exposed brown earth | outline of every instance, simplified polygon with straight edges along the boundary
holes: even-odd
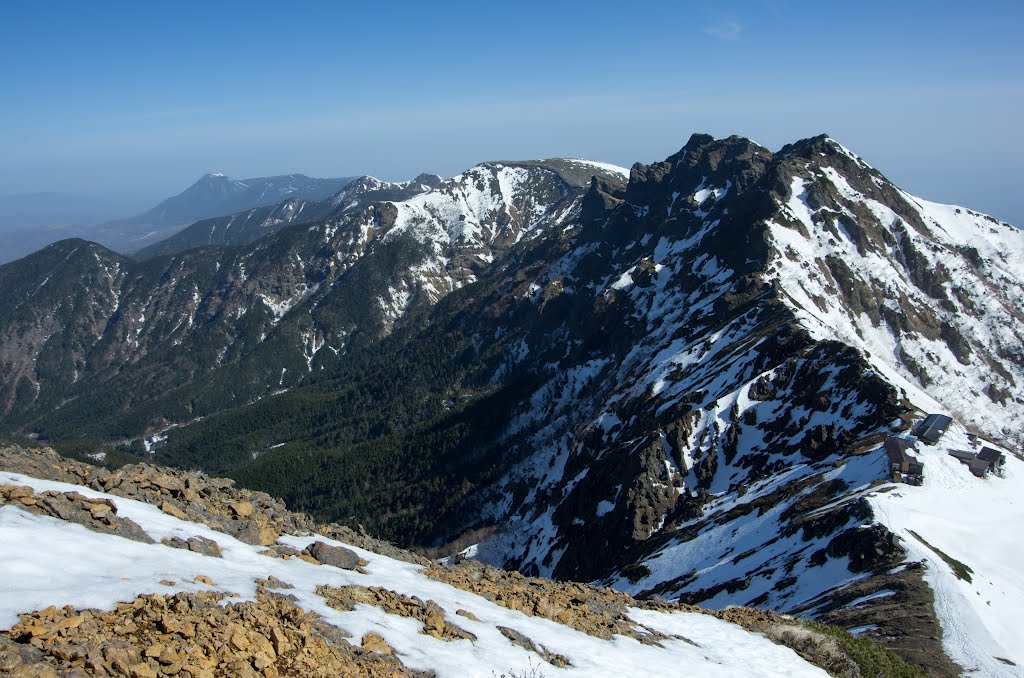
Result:
[[[0,635],[0,675],[30,676],[125,675],[139,677],[166,675],[193,676],[379,676],[422,675],[403,666],[383,637],[369,632],[355,644],[347,633],[296,607],[294,597],[275,592],[292,586],[271,576],[260,580],[257,602],[222,604],[226,594],[211,592],[143,595],[108,612],[56,607],[24,614],[13,629]],[[49,450],[13,448],[0,449],[0,469],[79,484],[137,499],[228,533],[252,538],[293,527],[296,533],[312,528],[388,556],[425,564],[426,575],[527,615],[543,617],[607,641],[621,634],[655,646],[671,637],[641,626],[627,616],[629,608],[710,614],[793,648],[804,658],[838,676],[859,676],[846,654],[823,654],[796,618],[767,611],[739,607],[713,613],[692,605],[635,599],[627,593],[574,582],[556,582],[469,561],[443,566],[336,525],[316,527],[305,515],[292,513],[265,494],[235,489],[230,481],[145,465],[127,466],[114,473],[66,459]],[[27,486],[0,486],[0,502],[83,525],[96,531],[153,542],[137,524],[118,516],[115,501],[89,499],[76,492],[35,492]],[[373,605],[388,613],[418,619],[423,625],[421,633],[446,641],[475,641],[477,636],[449,620],[441,606],[382,587],[322,586],[316,591],[338,610],[352,610],[356,604]],[[303,551],[280,544],[271,545],[263,554],[358,570],[367,563],[351,550],[316,541]],[[570,666],[570,659],[547,650],[539,641],[508,627],[498,627],[505,637],[557,667]],[[166,539],[165,544],[218,558],[221,548],[210,539]],[[459,609],[456,615],[480,623],[473,613]],[[201,575],[195,581],[213,585],[209,578]]]
[[[538,578],[527,577],[518,572],[494,568],[475,561],[465,561],[457,565],[447,566],[433,563],[426,568],[426,575],[455,587],[481,596],[501,606],[530,615],[547,618],[598,638],[611,639],[613,635],[625,635],[647,643],[654,643],[667,637],[654,632],[638,630],[639,625],[627,616],[627,607],[637,607],[695,612],[706,612],[697,607],[635,600],[629,594],[574,582],[559,582]]]
[[[657,645],[671,637],[639,625],[627,616],[629,608],[706,614],[740,626],[748,631],[764,635],[777,643],[789,647],[806,660],[837,677],[858,678],[862,675],[856,662],[838,644],[803,624],[797,617],[772,611],[738,606],[716,611],[682,603],[671,603],[660,599],[640,600],[622,592],[573,582],[559,582],[524,576],[520,573],[487,566],[475,561],[464,561],[454,565],[433,564],[425,570],[428,576],[456,587],[479,595],[501,606],[531,615],[544,617],[596,637],[610,639],[614,634],[630,636],[643,643]],[[906,657],[911,661],[927,668],[931,675],[943,676],[960,674],[940,650],[928,645]],[[543,646],[533,650],[555,666],[561,665],[546,656]],[[879,637],[879,643],[901,651],[904,645],[894,645]],[[905,646],[919,636],[912,631],[907,634]],[[912,580],[930,592],[919,576]],[[928,653],[939,655],[928,662]],[[950,665],[955,669],[952,673],[946,672]],[[684,637],[676,636],[671,638],[686,641]],[[841,628],[848,624],[836,623]]]

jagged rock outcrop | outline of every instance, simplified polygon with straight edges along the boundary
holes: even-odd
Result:
[[[59,455],[50,448],[0,447],[0,469],[39,478],[89,486],[93,489],[151,504],[176,518],[198,522],[252,544],[273,545],[280,534],[307,534],[313,531],[392,558],[420,564],[430,562],[421,556],[337,524],[319,524],[304,514],[287,510],[283,502],[264,493],[236,487],[232,479],[211,477],[206,474],[144,464],[123,466],[115,471],[79,462]],[[106,511],[95,507],[97,503],[72,493],[52,493],[61,506],[74,501],[94,520],[130,531],[131,520],[117,517],[113,502],[97,502],[110,508]],[[0,495],[7,500],[53,515],[37,497],[24,488],[5,486]],[[216,548],[202,536],[176,541],[172,546],[215,556]],[[321,543],[315,550],[329,560],[349,564],[354,553]],[[355,556],[354,566],[360,565],[359,557]],[[64,510],[68,515],[77,516],[76,512]],[[273,549],[286,549],[281,544]]]

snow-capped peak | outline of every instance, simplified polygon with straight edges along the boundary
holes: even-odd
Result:
[[[795,312],[818,338],[837,338],[861,349],[874,366],[908,390],[921,407],[941,403],[942,409],[1013,445],[1024,444],[1024,399],[1018,389],[1024,381],[1024,335],[1019,308],[1024,308],[1024,232],[969,209],[929,202],[897,189],[848,151],[843,154],[855,163],[851,167],[821,157],[807,164],[803,159],[792,160],[788,196],[780,205],[780,215],[768,224],[777,251],[769,267],[769,277],[779,282]]]
[[[578,158],[566,158],[565,161],[573,164],[592,167],[617,175],[624,179],[628,180],[631,171],[627,168],[608,163]]]

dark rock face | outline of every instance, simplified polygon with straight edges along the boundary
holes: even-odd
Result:
[[[660,444],[653,442],[611,451],[596,462],[588,473],[569,493],[555,511],[554,520],[566,529],[573,547],[560,561],[556,576],[584,580],[596,579],[606,572],[606,559],[595,554],[608,553],[625,553],[650,537],[657,529],[662,516],[674,506],[679,494],[672,480],[679,481],[667,474],[665,454]]]
[[[903,561],[906,555],[896,536],[883,526],[876,524],[866,527],[855,527],[841,533],[831,540],[825,552],[831,558],[849,557],[850,562],[849,568],[851,572],[877,571],[894,567]]]

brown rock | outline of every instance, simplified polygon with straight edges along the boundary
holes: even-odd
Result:
[[[287,639],[287,635],[278,627],[272,627],[270,633],[270,638],[274,649],[277,655],[281,655],[289,651],[291,646]]]
[[[474,621],[480,622],[481,620],[473,613],[467,610],[463,609],[459,609],[455,611],[457,615],[462,616]]]
[[[158,628],[164,633],[175,633],[180,627],[180,622],[175,618],[168,614],[164,614],[161,618],[158,624]]]
[[[231,624],[229,627],[229,642],[231,646],[238,650],[246,650],[252,645],[246,635],[245,630],[240,626],[236,624]]]
[[[105,504],[86,504],[85,507],[87,508],[94,518],[100,518],[104,517],[112,512],[111,508]]]
[[[80,615],[69,617],[65,617],[57,622],[57,628],[62,630],[73,629],[81,625],[84,621],[84,617]]]
[[[168,474],[169,475],[158,475],[153,478],[151,482],[155,486],[169,491],[173,493],[180,493],[184,491],[184,483],[180,479]]]
[[[258,527],[257,534],[258,545],[265,546],[269,546],[275,544],[280,536],[280,532],[268,524]]]
[[[362,639],[361,644],[362,648],[369,652],[374,652],[380,654],[391,655],[395,652],[381,635],[372,632],[366,634]]]
[[[20,633],[24,634],[32,638],[45,638],[52,635],[53,630],[46,625],[37,621],[20,628]]]
[[[181,520],[188,520],[188,516],[180,509],[169,501],[164,501],[159,505],[160,510],[172,516]]]
[[[31,498],[34,493],[31,487],[27,486],[4,486],[5,494],[9,499],[14,500],[24,498]]]
[[[159,674],[156,670],[150,667],[148,663],[138,663],[129,667],[129,675],[133,678],[158,678]]]
[[[448,642],[461,639],[476,640],[475,635],[447,621],[443,609],[430,599],[426,603],[415,597],[405,596],[394,591],[380,587],[346,586],[337,588],[325,585],[317,588],[316,592],[327,599],[328,605],[336,609],[348,611],[354,609],[355,604],[360,603],[378,606],[386,612],[416,619],[423,623],[422,633]]]
[[[231,504],[231,508],[238,517],[242,518],[246,518],[252,515],[254,511],[254,507],[252,503],[247,501],[242,501]]]

